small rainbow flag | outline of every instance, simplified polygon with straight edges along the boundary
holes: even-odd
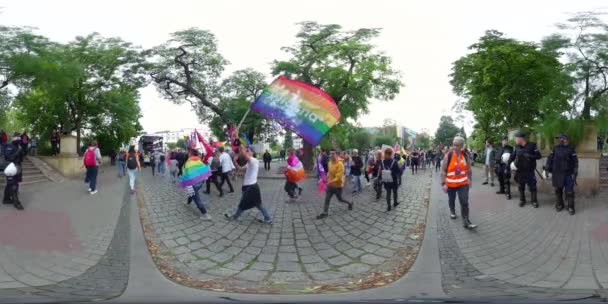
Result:
[[[300,160],[294,155],[293,155],[288,158],[285,173],[286,176],[288,181],[295,183],[297,183],[305,179],[305,173],[304,168]]]
[[[181,175],[180,180],[180,186],[184,188],[200,183],[204,181],[211,176],[211,172],[208,166],[204,164],[198,156],[193,156],[188,159],[184,165],[182,177]]]
[[[325,92],[309,84],[280,76],[271,83],[255,101],[252,105],[252,109],[266,116],[268,119],[275,120],[284,127],[293,131],[302,137],[304,140],[313,145],[318,145],[323,137],[340,119],[340,113],[338,108],[333,99]]]

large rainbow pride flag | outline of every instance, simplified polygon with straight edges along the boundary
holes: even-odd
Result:
[[[188,159],[184,165],[182,177],[181,175],[180,180],[180,186],[184,188],[190,186],[200,183],[204,181],[211,176],[211,172],[208,166],[203,163],[200,158],[196,156],[193,156]]]
[[[318,145],[323,137],[340,119],[340,113],[337,106],[332,98],[325,92],[309,84],[280,76],[271,83],[255,101],[252,106],[252,109],[264,115],[269,119],[276,121],[284,127],[293,131],[302,137],[304,140],[313,145]]]

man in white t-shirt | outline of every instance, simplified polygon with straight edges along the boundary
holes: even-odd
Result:
[[[246,171],[243,180],[242,190],[243,194],[236,211],[233,215],[225,214],[225,217],[230,220],[237,220],[243,212],[254,207],[258,209],[264,217],[263,223],[272,224],[272,220],[266,209],[262,205],[260,189],[257,183],[257,179],[259,168],[259,161],[255,157],[255,153],[249,149],[242,146],[240,148],[240,156],[248,162],[244,167],[240,167],[236,161],[237,156],[235,156],[235,162],[239,168],[239,169],[246,168]]]
[[[221,177],[220,188],[223,188],[224,183],[227,182],[230,190],[229,193],[234,193],[234,189],[232,185],[230,180],[229,173],[234,169],[234,165],[232,160],[229,154],[225,152],[223,147],[219,147],[219,150],[221,154],[219,158],[220,162],[221,170]]]

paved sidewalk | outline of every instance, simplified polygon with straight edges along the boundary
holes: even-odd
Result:
[[[352,212],[333,198],[329,219],[316,220],[315,216],[321,212],[323,199],[316,189],[316,180],[309,180],[305,183],[303,196],[297,201],[289,203],[283,188],[283,180],[260,180],[264,204],[274,218],[273,226],[258,223],[259,212],[254,209],[245,213],[239,222],[229,222],[223,218],[223,214],[237,204],[240,194],[240,184],[236,185],[237,192],[220,198],[212,192],[211,201],[208,205],[213,221],[206,222],[199,219],[200,213],[193,205],[186,205],[184,193],[161,176],[154,177],[144,170],[138,193],[145,200],[144,226],[161,270],[175,281],[191,286],[246,292],[310,293],[328,291],[345,291],[359,288],[367,282],[371,285],[381,286],[387,283],[378,276],[390,276],[390,281],[394,281],[413,264],[421,243],[427,209],[424,200],[424,193],[430,178],[428,174],[405,177],[400,193],[401,205],[393,212],[387,214],[384,199],[376,202],[369,188],[362,194],[352,198],[345,189],[345,198],[355,202],[355,208]],[[394,271],[401,272],[397,277],[391,276]]]
[[[100,297],[118,295],[126,285],[128,267],[118,264],[117,252],[108,249],[112,243],[122,240],[114,236],[120,215],[126,189],[125,180],[116,179],[114,168],[102,168],[98,181],[98,193],[92,196],[88,193],[86,184],[79,180],[66,180],[60,183],[47,183],[23,186],[21,190],[21,199],[25,207],[25,211],[18,211],[9,205],[0,205],[0,297],[4,298],[11,294],[18,295],[23,293],[56,299],[77,299],[83,296],[93,296]],[[122,245],[122,255],[128,254],[128,247]],[[122,267],[124,271],[112,268],[116,266]]]
[[[577,199],[577,215],[571,216],[565,211],[555,212],[553,196],[539,194],[540,208],[535,209],[529,204],[522,208],[518,206],[517,187],[513,188],[513,200],[507,200],[504,196],[494,194],[499,189],[481,185],[481,170],[475,168],[473,188],[470,193],[471,220],[480,226],[474,231],[463,230],[461,219],[451,220],[448,215],[447,196],[440,191],[438,178],[434,178],[432,200],[441,209],[438,224],[440,239],[439,244],[444,290],[451,296],[538,298],[558,298],[571,299],[597,295],[608,290],[608,207],[605,193],[593,199],[581,198]]]

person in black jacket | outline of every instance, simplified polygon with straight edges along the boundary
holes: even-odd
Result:
[[[381,163],[381,167],[379,169],[379,176],[383,184],[386,191],[387,212],[391,210],[391,193],[393,196],[393,207],[399,206],[397,193],[398,187],[398,178],[400,174],[400,170],[397,161],[393,157],[393,150],[390,148],[386,148],[384,152],[384,159]],[[390,172],[390,174],[386,175]]]
[[[556,199],[556,209],[558,212],[564,209],[563,190],[565,189],[568,210],[571,216],[575,214],[574,203],[574,188],[578,171],[578,159],[576,153],[575,148],[569,144],[567,135],[561,134],[559,137],[560,144],[554,147],[546,162],[545,169],[552,174],[552,183],[555,189]]]
[[[16,209],[20,210],[24,209],[18,197],[19,183],[22,182],[22,162],[25,155],[21,143],[21,137],[16,131],[11,142],[5,146],[4,153],[4,157],[7,164],[13,163],[17,168],[17,174],[14,176],[6,176],[6,182],[3,200],[3,204],[12,204]]]
[[[525,186],[528,185],[531,195],[531,201],[534,208],[538,208],[539,206],[537,198],[536,175],[535,177],[536,165],[536,161],[542,157],[535,142],[527,142],[524,132],[517,132],[515,135],[517,144],[509,160],[509,163],[514,162],[516,169],[515,179],[519,186],[520,201],[519,206],[522,207],[526,204],[525,190]]]
[[[501,142],[501,146],[495,155],[495,167],[496,173],[498,177],[500,189],[495,194],[506,194],[507,199],[511,200],[510,182],[511,174],[508,159],[513,152],[513,147],[508,144],[508,137],[503,137]],[[503,161],[503,157],[506,157],[507,162]],[[508,154],[508,156],[505,155]]]
[[[267,149],[263,155],[264,167],[264,169],[267,171],[271,170],[270,169],[270,165],[272,158],[270,153],[269,153]]]

